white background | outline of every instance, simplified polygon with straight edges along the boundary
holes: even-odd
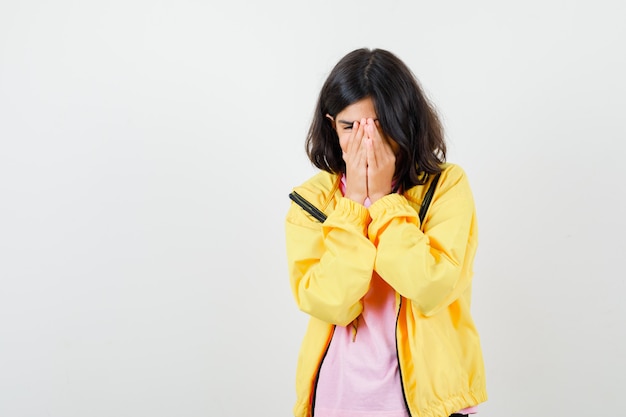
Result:
[[[283,222],[289,203],[288,192],[315,172],[302,148],[319,89],[331,68],[346,53],[358,47],[381,47],[393,51],[412,68],[441,113],[449,142],[449,160],[466,169],[476,197],[481,241],[476,261],[473,309],[484,347],[490,400],[480,407],[480,416],[601,416],[623,412],[626,381],[625,233],[624,156],[626,136],[626,8],[623,1],[341,1],[245,1],[222,3],[184,0],[44,1],[1,1],[0,6],[0,417],[289,416],[295,398],[293,383],[297,352],[307,319],[296,307],[288,287]]]

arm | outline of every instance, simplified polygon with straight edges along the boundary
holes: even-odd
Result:
[[[446,307],[461,295],[470,284],[473,272],[473,262],[477,244],[477,229],[473,199],[467,178],[459,167],[453,166],[443,173],[436,193],[424,225],[425,232],[421,231],[417,212],[408,202],[404,196],[396,194],[384,196],[369,208],[372,219],[369,228],[369,235],[378,250],[374,269],[399,293],[412,301],[413,308],[422,315],[431,316]]]
[[[376,249],[366,236],[367,226],[370,219],[366,208],[346,198],[342,198],[323,224],[316,223],[298,205],[292,204],[286,219],[286,244],[291,288],[298,306],[303,311],[323,321],[344,326],[353,321],[362,311],[362,298],[368,291],[373,269]]]

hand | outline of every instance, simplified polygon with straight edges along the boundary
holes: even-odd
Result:
[[[367,192],[371,202],[373,203],[382,197],[391,193],[392,187],[393,176],[395,172],[395,155],[389,143],[381,134],[373,119],[367,119],[364,130],[367,137],[364,141],[365,142],[367,166]]]
[[[355,121],[352,128],[352,133],[348,139],[342,156],[346,166],[346,186],[345,197],[363,205],[368,194],[367,185],[367,152],[364,145],[365,125],[366,120],[362,118],[361,122]]]

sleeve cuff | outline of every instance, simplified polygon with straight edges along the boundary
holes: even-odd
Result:
[[[324,223],[324,227],[340,227],[344,229],[349,229],[358,230],[360,234],[365,235],[369,224],[371,220],[370,214],[367,208],[347,198],[341,198],[338,202],[334,210],[328,217]]]
[[[372,218],[373,219],[377,219],[382,216],[385,212],[394,211],[398,211],[399,208],[403,208],[408,206],[408,202],[406,198],[401,194],[393,193],[394,194],[389,194],[381,198],[372,204],[369,208],[369,212]],[[401,211],[407,211],[405,209]]]

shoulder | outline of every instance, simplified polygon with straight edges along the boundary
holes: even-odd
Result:
[[[463,168],[457,164],[449,163],[442,164],[442,169],[435,191],[433,202],[444,195],[450,196],[453,195],[463,195],[471,197],[471,193],[467,176]],[[407,191],[406,196],[409,201],[420,203],[427,191],[434,177],[434,176],[424,184],[416,186]]]
[[[466,172],[461,166],[454,164],[444,164],[443,169],[433,196],[432,205],[435,210],[451,210],[455,212],[461,211],[468,213],[475,211],[473,194],[470,185]]]
[[[452,194],[461,196],[467,198],[471,198],[471,191],[467,175],[464,169],[460,166],[456,164],[446,163],[443,167],[437,188],[437,191],[444,193],[448,193],[452,192]]]
[[[299,185],[293,188],[293,191],[299,194],[313,204],[319,209],[323,211],[328,208],[339,189],[340,176],[329,173],[325,171],[321,171]]]
[[[448,182],[450,181],[454,182],[463,178],[467,175],[464,170],[460,165],[452,163],[446,162],[441,165],[440,181],[444,181]]]

